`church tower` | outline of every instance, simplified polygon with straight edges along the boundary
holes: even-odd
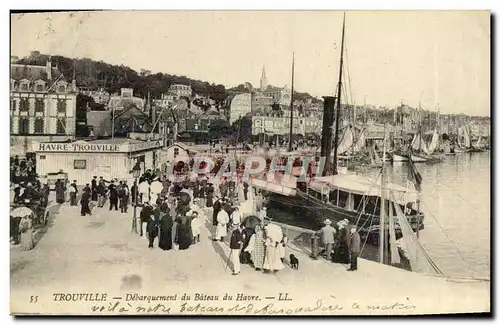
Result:
[[[267,85],[267,80],[265,70],[265,66],[263,66],[261,79],[260,80],[260,90],[263,91],[267,88],[268,84]]]

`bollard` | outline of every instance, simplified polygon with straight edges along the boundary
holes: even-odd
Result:
[[[319,237],[315,235],[312,235],[311,240],[311,253],[310,257],[313,259],[317,259],[319,254]]]

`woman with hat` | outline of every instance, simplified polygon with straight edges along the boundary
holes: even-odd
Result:
[[[265,235],[263,229],[261,225],[255,225],[255,233],[251,237],[244,251],[250,253],[252,263],[256,271],[262,270],[264,263],[266,250],[265,249]]]
[[[31,216],[30,215],[26,215],[22,217],[22,218],[19,225],[20,237],[20,247],[22,251],[26,251],[30,250],[35,246],[34,244],[34,240],[32,224]]]
[[[215,188],[214,190],[213,183],[208,183],[208,187],[206,190],[206,207],[212,207],[213,205],[213,199]]]

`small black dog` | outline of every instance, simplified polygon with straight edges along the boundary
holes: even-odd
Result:
[[[298,270],[299,268],[299,261],[295,255],[294,254],[290,254],[289,258],[290,262],[290,265],[292,269]]]

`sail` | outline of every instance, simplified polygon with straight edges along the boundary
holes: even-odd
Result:
[[[434,130],[431,141],[428,148],[429,152],[432,153],[438,148],[439,142],[439,135],[436,128]]]
[[[459,127],[457,131],[457,139],[458,145],[461,149],[464,146],[461,136],[463,132],[462,127]]]
[[[467,125],[463,127],[464,137],[464,144],[466,148],[469,148],[471,146],[471,142],[470,139],[468,126]]]
[[[483,146],[482,141],[482,137],[480,134],[477,140],[475,145],[473,146],[476,148],[482,148]]]
[[[365,146],[366,141],[365,138],[365,129],[364,127],[362,131],[361,131],[357,141],[356,142],[353,148],[353,151],[356,152],[360,152]]]
[[[418,132],[415,136],[412,142],[412,149],[415,151],[420,151],[420,150],[427,154],[429,154],[431,153],[428,149],[424,141],[420,132]]]
[[[432,260],[426,252],[413,231],[406,217],[398,204],[395,204],[396,219],[401,229],[403,235],[401,243],[408,259],[409,259],[412,271],[421,273],[432,274],[444,274]],[[390,201],[397,202],[392,192],[390,192]]]
[[[337,154],[341,154],[346,152],[353,146],[354,142],[354,137],[353,132],[351,127],[346,127],[344,130],[340,143],[337,148]]]
[[[394,212],[393,207],[393,203],[389,201],[389,243],[390,248],[391,264],[400,264],[401,262],[399,253],[397,245],[395,229],[395,225],[393,213]]]

